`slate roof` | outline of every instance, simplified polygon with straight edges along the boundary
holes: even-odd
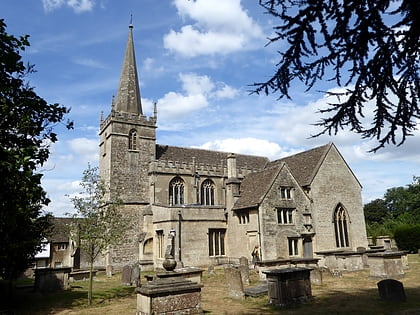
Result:
[[[242,182],[240,190],[241,196],[236,202],[233,208],[235,210],[256,207],[262,202],[265,195],[269,190],[275,178],[285,163],[300,186],[306,186],[311,183],[319,167],[332,144],[332,143],[322,146],[271,162],[266,165],[265,169],[259,172],[252,173],[247,175]]]
[[[305,186],[310,185],[315,175],[325,156],[330,148],[334,144],[330,143],[329,144],[314,148],[294,155],[270,162],[267,167],[279,167],[282,163],[286,163],[294,177],[301,186]]]
[[[226,166],[227,160],[227,156],[231,153],[216,151],[193,148],[188,148],[163,145],[156,145],[156,160],[177,161],[188,163],[192,163],[194,156],[196,164],[222,165]],[[269,159],[266,157],[238,154],[235,153],[237,168],[251,168],[261,170],[269,163]]]
[[[281,168],[277,167],[271,167],[261,171],[248,174],[241,183],[240,190],[241,197],[237,200],[233,208],[234,210],[255,207],[259,205],[262,202],[265,195],[269,190],[275,178],[278,174]]]
[[[55,217],[51,219],[51,222],[53,226],[51,235],[48,237],[48,241],[54,243],[64,243],[69,241],[69,231],[67,227],[71,223],[73,219],[71,218]]]

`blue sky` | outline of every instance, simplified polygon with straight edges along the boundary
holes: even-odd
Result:
[[[320,119],[317,110],[324,108],[329,100],[319,91],[338,88],[323,81],[308,93],[300,82],[295,82],[291,89],[292,100],[277,100],[277,96],[249,95],[250,84],[263,81],[271,75],[278,60],[277,50],[281,50],[281,45],[265,46],[276,21],[264,13],[257,0],[176,0],[172,1],[140,0],[1,0],[0,5],[0,17],[5,19],[8,32],[15,35],[29,34],[31,46],[23,53],[24,60],[34,64],[37,71],[28,78],[35,91],[49,103],[57,102],[71,109],[70,119],[74,120],[75,130],[69,131],[57,125],[59,141],[51,147],[51,159],[41,168],[44,174],[43,185],[52,201],[47,210],[58,216],[73,211],[68,196],[80,191],[79,181],[88,164],[98,165],[98,131],[101,112],[106,116],[110,112],[112,95],[116,95],[131,15],[134,28],[134,37],[143,107],[146,116],[152,115],[152,103],[158,102],[158,119],[157,142],[163,144],[210,149],[267,156],[272,160],[333,141],[363,185],[363,199],[365,203],[383,196],[386,189],[411,183],[413,175],[420,175],[420,132],[416,131],[416,137],[410,137],[402,147],[388,147],[374,154],[367,152],[376,144],[344,130],[335,136],[308,137],[321,131],[312,125]]]

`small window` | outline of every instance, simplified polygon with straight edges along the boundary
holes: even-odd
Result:
[[[137,150],[137,131],[135,129],[131,129],[129,133],[129,144],[128,146],[129,150]]]
[[[55,262],[54,264],[54,268],[61,268],[62,267],[62,263],[60,262]]]
[[[294,213],[295,209],[289,208],[277,208],[277,214],[278,224],[293,224],[294,222]]]
[[[297,256],[299,255],[298,248],[298,238],[289,238],[288,241],[289,256]]]
[[[157,245],[157,257],[160,258],[164,258],[164,235],[163,230],[158,230],[156,231]]]
[[[246,213],[242,213],[238,214],[239,225],[240,224],[248,224],[249,222],[249,212],[244,212]]]
[[[226,230],[224,229],[209,229],[209,234],[208,232],[209,240],[209,256],[221,256],[225,255],[225,236]]]
[[[280,187],[280,191],[281,199],[286,200],[291,200],[292,198],[292,190],[294,190],[290,187]]]
[[[67,243],[61,243],[57,245],[57,250],[66,250],[67,248]]]

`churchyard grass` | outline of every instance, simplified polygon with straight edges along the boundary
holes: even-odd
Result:
[[[306,304],[282,309],[281,312],[268,304],[267,296],[234,300],[227,297],[223,268],[215,268],[215,275],[210,275],[205,270],[203,274],[202,305],[205,314],[279,314],[406,314],[420,314],[420,256],[412,254],[409,258],[409,268],[403,278],[397,279],[404,284],[407,301],[400,303],[384,302],[379,297],[377,286],[378,279],[370,279],[368,270],[359,272],[343,273],[341,277],[333,277],[328,273],[323,273],[323,285],[312,285],[313,300]],[[121,274],[117,274],[110,278],[100,274],[94,282],[93,303],[91,307],[87,307],[87,295],[88,281],[73,282],[69,290],[45,294],[34,293],[24,289],[17,289],[15,293],[17,304],[16,314],[59,314],[63,315],[74,314],[134,314],[136,309],[136,297],[133,287],[126,287],[121,285]],[[257,275],[251,272],[251,286],[259,284]],[[142,281],[144,281],[144,273],[142,273]],[[4,298],[4,292],[0,292]]]

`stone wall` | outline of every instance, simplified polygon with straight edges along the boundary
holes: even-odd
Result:
[[[361,197],[361,186],[339,153],[332,147],[315,177],[310,190],[310,197],[313,201],[312,206],[314,228],[316,232],[314,250],[317,251],[331,250],[336,249],[335,235],[333,221],[333,214],[338,204],[341,203],[347,212],[349,217],[349,228],[350,248],[355,251],[357,247],[367,247],[367,239],[363,209]]]

